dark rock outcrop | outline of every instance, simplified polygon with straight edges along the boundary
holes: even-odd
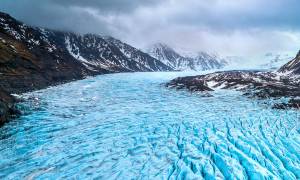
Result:
[[[178,78],[177,78],[168,83],[167,82],[167,87],[179,89],[188,89],[188,90],[193,92],[198,91],[213,91],[213,89],[212,89],[207,85],[206,81],[201,78],[187,77],[180,77]]]
[[[5,91],[0,89],[0,126],[4,124],[10,117],[14,116],[18,116],[20,113],[16,107],[15,108],[16,99],[8,93]]]
[[[289,109],[291,108],[296,109],[300,109],[300,99],[292,99],[294,98],[290,99],[287,103],[275,103],[273,107],[273,108],[280,109]]]

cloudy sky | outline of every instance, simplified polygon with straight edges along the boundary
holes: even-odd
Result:
[[[162,42],[170,45],[177,49],[188,51],[201,51],[217,52],[223,55],[252,55],[263,54],[267,52],[291,52],[295,53],[300,47],[300,4],[299,0],[0,0],[0,10],[8,13],[20,20],[32,25],[41,26],[56,29],[72,31],[80,33],[97,33],[105,35],[111,35],[140,48],[144,48],[150,44],[157,42]]]

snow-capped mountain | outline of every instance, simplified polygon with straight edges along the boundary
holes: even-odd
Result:
[[[177,70],[184,70],[189,68],[190,67],[191,59],[189,58],[184,57],[179,54],[174,50],[166,45],[161,43],[157,43],[159,44],[155,44],[147,50],[148,53],[155,58],[156,58],[165,64]]]
[[[193,59],[194,69],[199,71],[202,70],[219,69],[220,69],[226,66],[227,64],[226,60],[221,58],[214,54],[209,54],[205,52],[199,52],[196,57],[192,58]]]
[[[213,55],[203,52],[196,53],[195,55],[182,55],[177,52],[166,44],[158,43],[157,43],[148,48],[147,51],[150,55],[176,70],[191,70],[200,71],[214,69],[218,69],[222,68],[227,64],[226,61],[220,58],[216,55]]]
[[[126,57],[128,59],[138,65],[137,69],[144,69],[144,71],[162,71],[171,70],[174,68],[169,68],[171,67],[154,58],[148,54],[143,52],[142,51],[127,44],[119,40],[112,37],[107,36],[103,38],[105,39],[105,41],[112,45],[117,47]]]
[[[17,41],[24,43],[31,53],[35,54],[42,50],[44,56],[48,55],[52,57],[52,61],[59,63],[62,62],[69,61],[69,63],[77,61],[85,67],[87,71],[100,72],[104,71],[115,72],[144,71],[168,71],[172,69],[149,55],[140,51],[133,47],[118,40],[111,38],[103,37],[99,35],[91,34],[81,35],[69,32],[63,32],[40,28],[32,27],[22,23],[4,13],[0,13],[0,29],[2,34],[1,38],[3,39],[4,35]]]

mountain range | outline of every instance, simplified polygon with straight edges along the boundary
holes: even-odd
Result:
[[[176,70],[181,71],[186,71],[190,70],[197,71],[201,71],[215,69],[220,69],[227,65],[227,62],[216,55],[212,54],[209,54],[205,52],[199,52],[195,54],[191,55],[183,55],[177,52],[172,48],[165,44],[161,43],[157,43],[148,48],[147,51],[151,56],[157,59]]]
[[[15,19],[8,14],[0,12],[0,123],[5,120],[7,115],[16,113],[9,113],[12,109],[14,99],[9,94],[21,93],[43,88],[53,85],[74,80],[82,79],[89,76],[108,73],[129,72],[174,71],[192,66],[185,61],[174,66],[152,56],[130,45],[112,37],[104,36],[93,34],[80,34],[54,30],[27,25]],[[202,59],[207,58],[205,63],[198,64],[196,62],[193,66],[200,70],[221,67],[214,59],[203,54]]]

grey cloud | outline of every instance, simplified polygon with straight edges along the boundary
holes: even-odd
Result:
[[[93,25],[101,24],[101,27],[105,26],[105,20],[104,22],[96,18],[95,15],[82,10],[87,9],[91,9],[104,18],[122,18],[122,16],[128,16],[132,21],[142,19],[152,19],[153,25],[166,23],[169,26],[177,25],[182,26],[189,26],[209,28],[213,30],[226,30],[252,28],[273,28],[300,29],[300,3],[296,0],[243,0],[239,1],[233,0],[214,0],[210,1],[202,0],[187,0],[183,1],[179,0],[30,0],[26,1],[20,0],[1,0],[0,5],[0,10],[10,12],[20,19],[35,25],[46,24],[51,27],[74,27],[75,21],[84,26],[89,22],[93,30]],[[151,12],[147,14],[135,14],[140,9],[145,9]],[[150,22],[144,21],[142,25],[147,23],[151,26]],[[123,24],[124,23],[115,21],[115,23]],[[82,27],[76,30],[81,31]],[[57,22],[62,21],[63,23]],[[75,8],[80,8],[81,10]]]
[[[300,23],[300,4],[298,0],[215,0],[208,1],[204,0],[88,0],[2,0],[0,2],[0,10],[9,13],[18,19],[30,24],[55,29],[73,31],[81,33],[97,33],[111,35],[126,41],[139,47],[143,47],[156,41],[166,42],[176,47],[181,48],[195,49],[218,51],[222,53],[237,53],[241,54],[246,53],[250,54],[263,51],[294,50],[300,47],[299,41]]]
[[[172,16],[170,16],[170,22],[184,25],[205,27],[213,29],[229,30],[236,29],[259,28],[285,28],[300,29],[300,3],[296,0],[279,0],[275,1],[271,0],[245,0],[237,1],[231,0],[225,1],[217,0],[204,3],[200,1],[191,1],[191,4],[183,8],[179,8],[173,12]],[[184,3],[180,3],[181,6],[185,6]]]
[[[94,8],[99,10],[100,11],[108,13],[126,13],[130,12],[139,7],[144,6],[152,6],[161,1],[162,0],[48,0],[50,3],[54,3],[58,5],[62,5],[67,7],[71,6],[88,7]]]
[[[14,3],[10,1],[3,0],[5,1],[1,2],[0,3],[4,3],[0,6],[0,10],[4,11],[9,13],[16,18],[26,23],[36,26],[40,26],[49,28],[54,29],[72,31],[80,33],[96,33],[109,34],[110,30],[105,21],[102,20],[94,14],[84,9],[80,9],[79,7],[75,6],[64,6],[60,4],[57,4],[51,1],[45,0],[47,1],[31,0],[29,4],[28,1],[19,1]]]

